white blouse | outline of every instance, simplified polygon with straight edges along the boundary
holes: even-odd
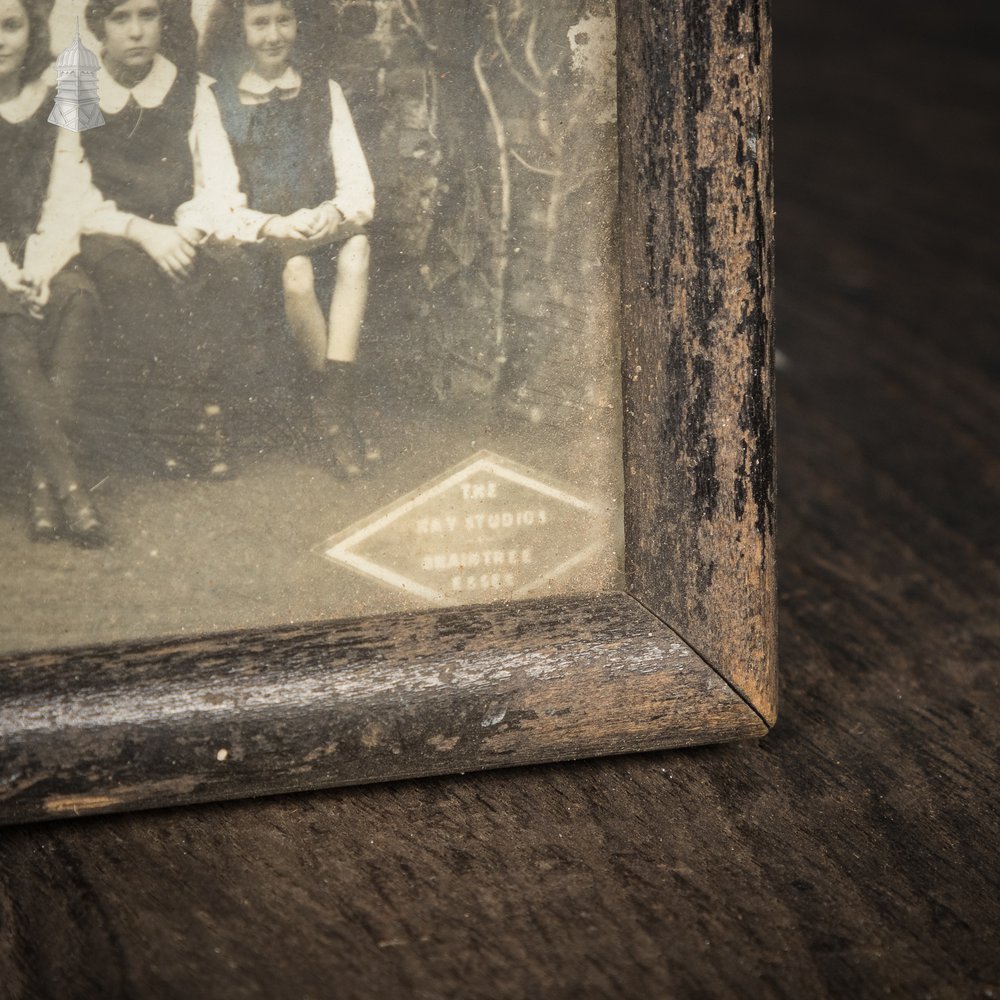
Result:
[[[174,221],[177,226],[192,228],[222,241],[253,242],[259,239],[260,231],[269,216],[249,209],[239,187],[239,175],[211,87],[212,79],[199,72],[191,128],[187,137],[194,168],[194,187],[192,198],[175,209]],[[72,177],[66,179],[81,200],[81,228],[83,233],[124,236],[129,223],[136,216],[120,210],[95,187],[79,134],[68,133],[72,138]],[[142,108],[154,108],[161,105],[177,77],[177,66],[158,53],[149,72],[134,88],[123,87],[105,69],[100,78],[100,110],[112,115],[120,112],[131,97]]]
[[[374,187],[368,166],[342,88],[334,80],[328,80],[332,113],[328,142],[335,178],[335,189],[329,201],[341,214],[346,222],[365,226],[373,217],[375,208]],[[266,103],[276,89],[280,100],[296,98],[301,90],[302,80],[300,74],[290,65],[281,76],[273,80],[267,80],[252,70],[246,72],[239,81],[238,92],[241,104],[250,106]],[[302,208],[316,208],[304,204]]]
[[[25,246],[23,271],[31,278],[42,281],[50,280],[71,259],[79,252],[79,214],[76,195],[65,181],[64,169],[67,164],[67,151],[72,133],[60,128],[56,143],[54,157],[45,198],[36,230],[28,239]],[[0,104],[0,116],[12,124],[19,124],[36,113],[50,90],[44,79],[38,79],[25,85],[16,97]],[[0,266],[4,269],[15,267],[5,242],[0,241]]]

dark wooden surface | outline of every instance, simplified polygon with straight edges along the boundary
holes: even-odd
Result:
[[[779,498],[782,712],[777,730],[758,742],[185,809],[15,828],[0,832],[0,996],[125,997],[970,997],[1000,996],[998,633],[1000,629],[1000,400],[997,173],[1000,27],[991,6],[782,0],[776,7],[776,172],[778,196]]]

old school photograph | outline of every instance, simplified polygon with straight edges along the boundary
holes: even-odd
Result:
[[[0,0],[0,654],[363,617],[392,612],[618,589],[622,555],[622,417],[615,209],[618,160],[614,0]]]

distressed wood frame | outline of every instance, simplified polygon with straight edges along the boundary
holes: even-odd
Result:
[[[626,548],[624,593],[424,612],[180,640],[18,655],[0,663],[0,822],[15,822],[248,796],[763,736],[776,714],[772,366],[772,196],[770,166],[770,40],[768,0],[619,0],[619,101]]]

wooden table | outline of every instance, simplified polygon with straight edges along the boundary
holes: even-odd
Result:
[[[781,641],[784,713],[777,731],[756,743],[20,828],[0,832],[0,997],[460,997],[1000,997],[998,640],[1000,636],[1000,404],[998,131],[1000,23],[993,3],[919,5],[896,0],[780,0],[775,9],[779,244]]]

